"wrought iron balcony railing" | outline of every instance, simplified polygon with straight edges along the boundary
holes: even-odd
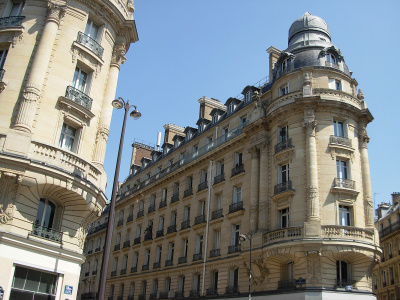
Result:
[[[238,292],[238,287],[236,286],[229,286],[227,287],[226,288],[226,294],[237,294]]]
[[[46,226],[42,226],[35,224],[33,224],[33,228],[32,229],[31,234],[37,236],[47,239],[57,242],[61,242],[62,240],[62,232],[54,229],[45,227]]]
[[[184,197],[189,197],[187,196],[193,195],[193,191],[191,187],[190,189],[185,190],[184,193]]]
[[[3,82],[3,78],[5,73],[5,70],[4,69],[0,69],[0,82]]]
[[[117,275],[117,271],[112,271],[111,273],[111,277],[115,277]]]
[[[228,247],[228,254],[237,253],[235,252],[240,252],[241,250],[241,245],[239,244],[235,245],[232,245]]]
[[[114,247],[114,251],[120,250],[120,244],[116,244]]]
[[[221,209],[216,210],[212,212],[211,219],[213,220],[223,217],[222,211],[222,207]]]
[[[175,293],[175,299],[184,299],[184,291],[178,291],[176,292]]]
[[[123,249],[124,248],[130,247],[130,240],[126,240],[128,241],[124,241],[123,245]]]
[[[124,219],[123,221],[123,219],[119,219],[117,223],[117,227],[124,225],[123,224]]]
[[[331,135],[330,138],[330,144],[334,144],[339,145],[341,146],[352,147],[352,140],[348,138],[340,136]]]
[[[334,187],[341,188],[345,188],[355,190],[355,181],[347,179],[341,178],[335,178]]]
[[[163,199],[160,201],[159,208],[160,209],[167,206],[167,200],[165,199]]]
[[[280,183],[276,185],[275,184],[274,190],[274,194],[277,195],[277,194],[291,190],[292,190],[292,181],[285,181],[287,182]]]
[[[97,270],[93,270],[92,273],[92,275],[97,275]]]
[[[120,275],[125,275],[127,271],[126,267],[124,270],[123,268],[120,272]]]
[[[155,211],[156,210],[155,207],[156,207],[155,204],[151,204],[153,205],[150,205],[148,209],[148,213],[151,213]]]
[[[129,215],[128,215],[127,219],[127,223],[133,221],[133,213]]]
[[[150,231],[146,233],[144,237],[144,241],[152,240],[152,232]]]
[[[168,266],[172,266],[173,264],[173,260],[171,259],[169,259],[165,261],[165,266],[167,267]]]
[[[193,256],[193,261],[203,260],[202,259],[202,253],[195,253]]]
[[[221,174],[214,177],[214,184],[220,183],[221,182],[225,180],[224,173]]]
[[[138,296],[138,300],[146,300],[146,295],[144,294],[139,294]]]
[[[153,269],[157,269],[161,267],[161,263],[159,262],[155,262],[153,265]]]
[[[87,95],[83,92],[71,86],[68,86],[66,90],[66,92],[65,97],[77,103],[83,107],[89,110],[91,110],[93,100]]]
[[[220,249],[213,249],[215,250],[210,250],[210,255],[209,257],[211,258],[221,256],[220,251]]]
[[[100,247],[96,247],[98,248],[95,248],[95,252],[99,252],[101,248]]]
[[[181,230],[183,230],[189,228],[190,228],[190,220],[185,220],[187,221],[183,221],[181,224]]]
[[[206,220],[205,215],[199,215],[201,216],[197,216],[195,217],[195,221],[194,225],[196,225],[206,222]]]
[[[330,62],[326,61],[325,64],[326,67],[330,67],[338,69],[339,68],[338,64],[334,63],[335,62]]]
[[[136,273],[137,271],[137,266],[131,268],[131,273]]]
[[[25,16],[12,16],[8,17],[0,18],[0,28],[4,28],[11,27],[20,26],[22,25],[22,21],[25,19]]]
[[[156,232],[156,238],[164,236],[163,229],[159,230]]]
[[[196,298],[200,297],[200,291],[196,290],[190,290],[189,297],[194,297]]]
[[[186,263],[187,261],[187,257],[185,256],[181,257],[179,257],[178,260],[178,264]]]
[[[208,186],[208,182],[206,181],[201,183],[198,185],[198,191],[201,191],[207,188]]]
[[[398,230],[400,230],[400,221],[396,221],[398,222],[393,223],[390,225],[386,227],[379,231],[379,238],[381,239],[390,234]],[[400,248],[399,250],[399,255],[400,253]]]
[[[137,218],[143,217],[144,215],[144,210],[142,209],[143,210],[139,210],[137,214]]]
[[[296,288],[296,283],[294,279],[292,280],[280,280],[278,283],[278,289],[291,289]]]
[[[244,172],[244,164],[240,164],[239,166],[239,164],[235,166],[232,170],[232,172],[231,177],[232,177],[243,172]]]
[[[288,148],[292,147],[291,138],[289,138],[286,140],[281,142],[276,145],[275,146],[275,153],[277,153],[287,148]]]
[[[173,233],[177,231],[176,229],[176,225],[172,225],[168,227],[167,230],[167,234]]]
[[[206,295],[210,296],[214,296],[217,295],[217,291],[219,291],[215,288],[208,288],[206,291]]]
[[[140,244],[140,239],[142,238],[138,237],[134,239],[134,243],[133,244],[135,245]]]
[[[229,206],[229,213],[233,213],[239,211],[239,210],[243,210],[243,201],[239,201],[239,202],[234,203],[230,205]]]
[[[177,193],[175,194],[171,197],[171,204],[179,201],[179,193]]]
[[[102,58],[103,53],[104,51],[103,47],[98,44],[98,42],[89,36],[81,32],[78,32],[77,42],[85,46],[95,53],[98,57]]]
[[[143,265],[142,267],[142,271],[150,270],[149,269],[149,265],[147,264],[148,265]]]

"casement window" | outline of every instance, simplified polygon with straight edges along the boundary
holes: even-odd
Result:
[[[205,201],[199,201],[199,214],[197,215],[201,216],[204,216],[205,214]]]
[[[190,206],[185,206],[184,209],[184,221],[190,221]]]
[[[174,195],[178,195],[179,193],[179,182],[175,183],[174,182],[173,189],[173,193]]]
[[[89,273],[90,271],[90,263],[89,261],[86,265],[86,273]]]
[[[237,269],[230,269],[229,272],[229,287],[233,288],[237,288],[238,286],[238,282],[239,268],[235,268]]]
[[[388,251],[389,259],[391,259],[393,255],[392,250],[392,243],[389,243]]]
[[[141,293],[142,295],[146,295],[147,286],[147,282],[145,279],[143,282],[142,280],[141,289]]]
[[[218,230],[214,230],[214,245],[213,249],[220,249],[221,234],[221,230],[220,229]]]
[[[208,182],[207,181],[207,179],[208,173],[206,169],[201,169],[200,179],[200,183]]]
[[[196,235],[196,249],[195,247],[196,254],[202,254],[203,248],[203,235]]]
[[[167,188],[163,188],[165,189],[162,189],[162,192],[161,201],[166,201],[167,199]]]
[[[335,56],[331,53],[327,53],[326,56],[326,62],[329,63],[333,64],[337,64],[337,61]]]
[[[281,65],[281,69],[282,73],[283,73],[290,70],[290,59],[288,58],[284,60]]]
[[[156,196],[157,195],[153,194],[150,196],[150,207],[151,207],[155,206]]]
[[[226,128],[222,128],[221,131],[221,135],[223,136],[227,136],[229,131],[229,127],[224,127]]]
[[[210,149],[213,145],[213,140],[212,135],[211,137],[207,137],[206,142],[207,149]]]
[[[158,226],[158,230],[161,231],[163,230],[164,226],[164,216],[160,216],[159,219]]]
[[[172,262],[174,255],[174,243],[169,243],[168,246],[168,251],[167,260],[171,260]]]
[[[139,211],[143,211],[144,209],[144,201],[142,200],[140,200],[139,205]]]
[[[128,255],[124,255],[123,259],[122,270],[126,270],[127,269]]]
[[[289,227],[289,207],[282,209],[278,211],[280,219],[279,220],[280,224],[280,228],[285,228]]]
[[[78,130],[70,125],[66,124],[68,123],[63,123],[62,130],[61,128],[61,133],[59,143],[59,147],[65,150],[76,152],[76,146],[78,139]]]
[[[201,275],[199,274],[194,274],[193,279],[193,290],[198,292],[200,291],[200,287]]]
[[[161,262],[161,258],[162,248],[161,246],[157,246],[156,249],[156,254],[155,263],[159,263]]]
[[[237,167],[242,165],[243,163],[243,154],[240,152],[235,152],[234,155],[234,167]]]
[[[288,83],[285,85],[280,87],[279,90],[279,96],[281,96],[285,95],[289,93],[289,83]]]
[[[239,186],[234,186],[233,189],[233,197],[232,202],[233,204],[240,203],[242,200],[242,194],[241,187]]]
[[[289,137],[288,126],[286,125],[287,126],[278,127],[277,130],[278,139],[278,143],[283,143],[287,141]]]
[[[212,280],[211,285],[213,290],[216,292],[218,288],[218,271],[213,271],[211,275],[212,276]]]
[[[216,196],[216,209],[219,210],[217,209],[222,209],[222,193],[218,194]]]
[[[135,287],[135,285],[132,281],[132,283],[130,283],[129,294],[129,296],[133,299]]]
[[[383,287],[386,287],[387,285],[387,275],[386,270],[382,270],[382,283]]]
[[[133,258],[132,267],[135,268],[137,267],[138,261],[138,256],[139,256],[138,252],[134,252],[133,254]]]
[[[330,78],[329,79],[329,89],[340,90],[338,91],[343,91],[342,84],[341,80]]]
[[[232,225],[231,240],[231,244],[232,246],[237,245],[241,244],[240,243],[239,234],[240,236],[240,225],[236,224],[234,224]]]
[[[294,279],[294,272],[293,268],[294,266],[293,262],[289,262],[288,264],[287,262],[286,269],[286,279],[289,280],[289,281]]]
[[[351,214],[350,207],[348,206],[343,205],[339,205],[339,225],[344,226],[351,226]]]
[[[0,50],[0,69],[3,69],[5,62],[8,52],[8,50]]]
[[[188,239],[184,239],[183,241],[182,256],[186,258],[188,254]]]
[[[136,238],[140,238],[141,234],[141,225],[138,225],[136,228]]]
[[[289,164],[284,164],[282,165],[278,165],[278,184],[283,184],[287,182],[289,182]]]
[[[212,123],[214,124],[218,122],[219,118],[219,114],[217,113],[215,113],[212,117]]]
[[[337,278],[337,285],[343,287],[351,283],[351,264],[341,260],[338,260],[337,262],[336,260]]]
[[[88,74],[80,68],[78,67],[76,67],[74,74],[73,80],[72,82],[72,86],[76,89],[84,93],[86,93],[87,89],[88,78]]]
[[[247,103],[251,102],[252,98],[252,91],[248,91],[245,95],[245,103]]]
[[[233,113],[235,109],[235,105],[233,101],[229,103],[228,108],[228,114],[232,114]]]
[[[99,29],[99,26],[94,23],[93,20],[89,19],[88,20],[85,29],[85,34],[95,40],[97,40],[98,33]]]
[[[242,128],[247,125],[248,120],[247,117],[248,116],[242,116],[241,118],[240,116],[239,122],[239,126]]]
[[[170,225],[173,226],[177,225],[176,224],[176,221],[177,213],[178,212],[175,211],[171,212],[171,221]]]
[[[43,198],[40,198],[35,222],[35,226],[47,228],[55,228],[56,226],[55,218],[56,212],[56,206],[53,202]]]
[[[8,3],[9,11],[6,15],[5,13],[5,17],[21,16],[25,3],[25,1],[12,1]]]
[[[100,248],[102,243],[102,239],[100,236],[98,239],[97,248]]]
[[[218,161],[216,164],[216,176],[220,176],[220,175],[224,174],[224,160],[220,160],[222,161]]]
[[[182,295],[184,291],[185,280],[185,276],[179,276],[178,279],[178,293],[179,291]]]
[[[117,233],[116,238],[115,246],[116,245],[120,245],[121,237],[121,233]]]
[[[113,265],[112,271],[115,272],[117,271],[118,263],[118,259],[119,258],[115,257],[114,256]]]
[[[150,249],[145,249],[145,253],[144,262],[143,264],[147,266],[149,265],[150,257]]]
[[[188,176],[187,179],[187,189],[190,190],[192,189],[193,185],[193,178],[192,176]]]
[[[192,157],[195,158],[198,156],[198,145],[194,145],[192,148]]]
[[[339,121],[335,120],[333,121],[334,131],[334,135],[340,137],[345,137],[345,130],[344,123],[343,121]]]
[[[170,290],[171,284],[171,278],[169,277],[168,276],[165,280],[165,288],[164,290],[167,294]],[[171,299],[169,296],[168,294],[169,299]]]
[[[336,160],[337,172],[337,178],[342,179],[349,179],[347,165],[347,161],[339,160],[340,159]]]
[[[124,212],[122,209],[119,213],[119,220],[123,220],[124,218]]]
[[[94,262],[93,269],[94,272],[96,272],[98,268],[98,261],[97,258]]]
[[[130,241],[130,233],[131,233],[130,229],[128,229],[125,235],[125,241]]]
[[[153,281],[153,294],[156,295],[157,295],[158,291],[158,281],[159,280],[155,279]]]

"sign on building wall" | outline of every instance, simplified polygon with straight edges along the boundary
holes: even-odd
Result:
[[[73,287],[68,285],[65,285],[64,292],[64,294],[72,295]]]

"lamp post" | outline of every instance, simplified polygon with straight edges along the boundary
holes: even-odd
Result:
[[[120,140],[118,153],[114,177],[112,192],[111,196],[109,214],[106,233],[105,240],[105,244],[103,253],[102,262],[97,299],[104,300],[105,296],[105,291],[106,279],[108,268],[109,257],[111,248],[111,242],[113,230],[114,223],[115,207],[115,203],[117,191],[121,157],[123,145],[126,123],[126,119],[130,108],[134,107],[134,110],[129,114],[135,120],[141,118],[141,113],[137,109],[136,105],[129,105],[129,100],[125,102],[120,96],[119,98],[112,101],[112,106],[117,109],[125,108],[125,111]]]
[[[240,241],[245,242],[243,241],[249,240],[250,242],[250,258],[249,275],[249,298],[247,299],[251,300],[251,296],[252,274],[252,235],[253,235],[251,231],[249,234],[240,234],[239,237]]]

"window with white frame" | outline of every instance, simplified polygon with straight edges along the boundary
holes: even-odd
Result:
[[[234,246],[239,245],[240,243],[239,234],[240,236],[240,225],[236,224],[234,224],[232,225],[231,238],[231,245]]]
[[[95,24],[93,20],[89,19],[88,20],[85,28],[85,32],[84,33],[91,38],[95,40],[97,40],[98,33],[99,29],[99,26],[96,24]]]
[[[136,230],[136,238],[140,238],[141,234],[141,225],[137,225]]]
[[[228,114],[232,114],[233,113],[235,109],[235,105],[233,101],[229,103],[228,108]]]
[[[135,287],[135,285],[132,281],[130,284],[129,293],[129,297],[133,299]]]
[[[194,158],[198,156],[198,145],[194,145],[192,148],[192,157]]]
[[[344,122],[342,121],[335,120],[333,121],[334,131],[334,135],[340,137],[345,137],[345,129]]]
[[[347,179],[349,178],[348,173],[347,165],[347,161],[339,159],[336,160],[337,172],[337,178],[342,179]]]
[[[123,259],[122,270],[126,270],[127,269],[128,255],[124,255]]]
[[[144,209],[144,200],[140,200],[139,205],[139,211],[143,211]]]
[[[280,87],[279,90],[279,96],[281,96],[285,95],[289,93],[289,83],[288,83],[285,85]]]
[[[286,124],[285,126],[279,127],[277,129],[278,139],[278,143],[282,143],[287,141],[289,136],[288,127]]]
[[[280,228],[285,228],[289,227],[289,207],[287,207],[282,209],[281,209],[277,212],[279,212],[279,222]]]
[[[88,79],[88,73],[82,70],[81,68],[77,67],[76,68],[74,74],[73,80],[72,82],[72,86],[76,89],[84,93],[86,93],[87,89]]]
[[[158,290],[158,279],[154,279],[153,282],[153,292],[154,296],[158,297],[157,296]]]
[[[215,293],[217,292],[218,286],[218,272],[219,271],[216,270],[212,271],[212,275],[211,273],[212,279],[211,286]]]
[[[117,271],[118,263],[118,259],[119,258],[115,257],[114,256],[113,265],[112,271],[115,272]]]
[[[116,238],[115,246],[116,245],[120,245],[121,237],[121,233],[117,233]]]
[[[169,277],[168,276],[165,280],[165,287],[164,291],[167,293],[170,292],[171,284],[171,278]],[[171,298],[169,294],[168,296],[170,300],[172,297]]]
[[[220,249],[221,235],[221,230],[219,229],[215,230],[214,231],[214,242],[213,249],[218,250],[216,249]]]
[[[245,97],[245,103],[247,103],[251,102],[252,98],[252,91],[250,90],[246,92]]]
[[[289,164],[281,164],[283,165],[278,165],[278,184],[284,184],[288,182],[289,182]]]
[[[142,295],[146,295],[147,286],[147,282],[145,279],[143,282],[142,280],[141,289],[141,293]]]
[[[162,192],[161,201],[166,201],[167,199],[167,188],[163,188],[165,189],[162,189]]]
[[[332,78],[329,78],[329,89],[332,89],[342,91],[343,89],[342,90],[342,85],[341,80]]]
[[[351,282],[351,264],[345,261],[341,260],[337,260],[336,262],[337,276],[337,285],[341,287],[343,287],[349,285]]]
[[[217,113],[215,113],[212,117],[212,123],[214,124],[218,122],[219,118],[219,114]]]
[[[155,205],[156,199],[156,195],[154,194],[153,193],[150,197],[150,207],[154,207]]]
[[[56,227],[56,223],[55,219],[56,215],[56,205],[51,201],[47,199],[41,198],[40,199],[35,222],[35,226],[39,227],[48,228],[54,228]]]
[[[194,253],[198,254],[202,254],[203,248],[203,235],[196,235],[196,246],[195,250],[196,252]]]
[[[184,221],[190,221],[190,206],[185,206],[184,209]]]
[[[247,120],[247,115],[240,117],[239,122],[239,126],[242,128],[247,125],[248,119]]]
[[[59,147],[65,150],[76,152],[76,146],[78,138],[78,130],[72,126],[66,123],[63,123],[59,142]]]
[[[0,69],[3,69],[5,62],[8,52],[8,50],[0,50]]]
[[[208,137],[207,136],[206,143],[207,149],[210,149],[213,145],[213,140],[212,136]]]
[[[200,201],[199,202],[199,214],[197,215],[201,216],[204,216],[205,214],[205,202],[206,201],[202,200]]]
[[[132,267],[135,268],[137,267],[138,261],[138,256],[139,256],[138,252],[134,252],[133,254],[133,258]]]
[[[179,276],[178,279],[178,293],[179,291],[182,295],[184,291],[185,280],[185,276]]]
[[[237,167],[242,165],[243,163],[243,156],[242,152],[235,152],[234,155],[234,167]]]
[[[351,226],[351,211],[349,206],[343,205],[339,205],[339,225],[344,226]]]
[[[193,277],[193,291],[199,292],[200,290],[200,283],[201,275],[199,274],[194,274]]]
[[[161,261],[161,259],[162,247],[158,245],[156,248],[156,252],[155,263],[160,263]]]
[[[25,3],[25,1],[11,1],[11,3],[9,2],[7,11],[9,12],[5,14],[5,17],[21,16]]]
[[[327,53],[326,56],[326,62],[333,64],[337,64],[337,61],[335,56],[331,53]]]
[[[240,203],[242,200],[242,193],[241,186],[234,186],[233,189],[233,197],[232,202],[233,204]]]
[[[281,65],[281,69],[282,73],[284,73],[290,70],[290,58],[286,58],[288,59],[283,60]]]

